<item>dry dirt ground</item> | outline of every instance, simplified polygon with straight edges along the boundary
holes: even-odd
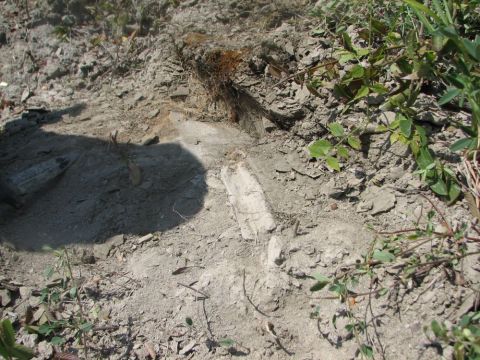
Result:
[[[196,358],[350,359],[359,357],[357,339],[345,330],[347,304],[309,291],[314,273],[332,275],[344,264],[352,264],[371,249],[376,230],[397,230],[410,227],[432,206],[421,194],[431,196],[412,172],[413,165],[401,145],[381,152],[383,138],[372,138],[371,150],[355,157],[342,173],[333,173],[321,164],[310,161],[306,147],[320,132],[315,119],[328,119],[336,105],[320,103],[292,81],[278,90],[267,71],[255,74],[256,52],[266,48],[259,45],[271,40],[283,49],[287,38],[302,55],[294,61],[299,64],[318,48],[313,38],[308,38],[309,22],[303,18],[312,4],[305,2],[189,1],[167,10],[160,33],[139,38],[135,65],[119,75],[109,70],[131,56],[123,52],[130,44],[89,45],[91,30],[87,25],[69,41],[61,42],[52,33],[53,25],[38,23],[27,29],[15,19],[11,3],[0,1],[9,39],[2,47],[0,81],[6,82],[0,90],[14,105],[4,108],[1,121],[5,133],[0,140],[1,175],[13,182],[31,175],[42,182],[26,183],[20,210],[0,203],[0,289],[2,293],[2,316],[21,322],[29,310],[38,308],[39,291],[48,284],[43,271],[58,260],[44,247],[67,247],[78,284],[83,290],[83,307],[95,330],[89,334],[88,357],[97,359]],[[354,310],[371,325],[368,331],[377,359],[433,359],[442,357],[425,336],[422,328],[435,318],[453,320],[473,297],[471,288],[445,281],[440,268],[427,275],[420,287],[399,289],[401,300],[394,306],[384,298],[359,297]],[[205,49],[250,49],[248,66],[236,73],[237,83],[255,87],[247,100],[237,93],[239,120],[213,95],[200,70],[190,63],[203,57]],[[38,358],[51,358],[53,350],[86,356],[67,330],[65,346],[56,348],[21,330],[20,341],[36,349]],[[470,218],[465,200],[450,208],[433,199],[454,225]],[[476,257],[464,266],[468,283],[478,281],[478,263]],[[28,69],[29,51],[39,64],[35,70]],[[368,283],[359,283],[358,292],[368,290]],[[271,55],[281,62],[283,55]],[[116,60],[110,54],[121,53]]]

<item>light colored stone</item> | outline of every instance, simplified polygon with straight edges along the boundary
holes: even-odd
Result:
[[[389,125],[394,121],[396,117],[396,113],[392,111],[384,111],[378,115],[377,120],[385,125]]]
[[[241,230],[242,237],[246,240],[254,240],[261,236],[274,230],[276,226],[273,216],[268,207],[263,190],[256,179],[247,168],[245,163],[241,162],[231,167],[224,167],[221,171],[221,178],[227,190],[229,200],[233,207],[237,221]]]
[[[280,160],[275,163],[275,171],[279,172],[280,173],[285,173],[290,172],[292,168],[290,164],[288,162]]]
[[[185,355],[192,351],[197,344],[195,340],[192,340],[184,347],[179,351],[179,355]]]
[[[0,289],[0,304],[3,308],[4,307],[8,306],[11,302],[12,300],[9,290],[5,289]]]
[[[335,179],[333,178],[326,183],[321,186],[321,193],[331,198],[337,199],[344,195],[346,191],[346,189],[342,187],[336,185]]]
[[[51,359],[53,356],[54,350],[52,345],[46,341],[43,341],[38,344],[37,350],[41,359]]]
[[[32,294],[32,289],[31,287],[23,286],[19,288],[20,297],[23,299],[29,298]]]
[[[150,233],[151,234],[148,234],[142,237],[137,240],[138,243],[141,244],[150,240],[154,238],[154,235]]]
[[[370,186],[361,196],[363,203],[362,207],[366,208],[370,207],[371,203],[371,214],[376,215],[390,210],[395,207],[396,201],[396,196],[389,190],[385,188],[381,188],[376,186]],[[359,209],[357,206],[357,212]]]
[[[267,267],[271,267],[270,268],[279,266],[283,263],[285,259],[283,251],[283,245],[280,239],[276,236],[272,236],[268,244],[267,255]]]
[[[156,110],[152,110],[148,115],[149,118],[155,118],[160,112],[160,110],[158,109],[154,109]]]
[[[307,87],[306,86],[302,86],[301,88],[297,90],[295,96],[295,100],[299,102],[301,104],[303,104],[309,100],[311,96],[311,94]]]
[[[174,91],[170,94],[170,98],[175,99],[180,99],[185,98],[189,96],[189,89],[186,87],[180,86]]]

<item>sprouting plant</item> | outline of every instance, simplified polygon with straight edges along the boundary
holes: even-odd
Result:
[[[87,359],[87,349],[88,333],[92,330],[93,326],[87,319],[81,297],[81,289],[78,288],[78,282],[74,275],[69,253],[67,249],[52,251],[57,258],[57,262],[52,266],[46,268],[44,274],[47,279],[52,279],[55,275],[57,278],[53,283],[41,290],[41,296],[40,298],[44,308],[44,314],[40,319],[38,326],[28,325],[27,329],[43,336],[47,339],[54,345],[62,345],[67,341],[62,335],[64,330],[68,329],[74,333],[74,337],[83,345],[85,356]],[[71,312],[70,316],[59,319],[53,315],[59,310],[63,310],[66,303],[72,303],[76,304]]]
[[[449,329],[446,325],[435,320],[432,321],[430,328],[436,338],[431,340],[435,340],[447,346],[453,346],[453,356],[455,360],[476,360],[480,358],[480,311],[470,312],[462,316],[458,323]],[[424,331],[427,332],[428,327],[424,327]]]
[[[68,27],[60,25],[55,27],[53,32],[57,37],[59,40],[63,41],[67,41],[71,31]]]
[[[354,133],[353,131],[347,134],[341,123],[330,123],[328,127],[329,131],[336,141],[335,143],[325,139],[318,140],[309,147],[310,155],[314,158],[320,158],[325,159],[328,166],[333,170],[340,171],[340,163],[341,159],[348,160],[349,156],[349,151],[346,145],[356,150],[360,150],[361,146],[360,139]]]

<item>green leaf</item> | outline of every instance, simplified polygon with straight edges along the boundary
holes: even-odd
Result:
[[[416,9],[413,9],[420,21],[424,26],[429,34],[434,34],[436,29],[434,27],[424,14]]]
[[[372,258],[379,261],[384,263],[387,262],[391,262],[395,260],[395,256],[391,253],[387,251],[377,250],[375,250],[372,256]]]
[[[445,77],[451,84],[460,89],[463,89],[467,87],[467,84],[464,79],[459,75],[456,74],[452,75],[446,75]],[[458,76],[453,76],[456,75]]]
[[[319,291],[323,289],[325,286],[329,284],[329,282],[317,282],[312,286],[310,287],[310,291],[313,292]]]
[[[350,37],[347,32],[342,32],[341,35],[343,40],[343,44],[346,50],[350,51],[351,52],[355,52],[354,47],[353,49],[352,41]]]
[[[320,139],[322,140],[318,140],[312,144],[309,148],[310,156],[314,158],[320,158],[325,157],[332,148],[332,144],[327,140],[326,140]]]
[[[337,153],[338,156],[343,158],[347,160],[349,157],[349,153],[347,148],[343,146],[340,145],[336,147]]]
[[[426,6],[420,3],[415,0],[402,0],[414,9],[419,11],[429,16],[434,19],[437,23],[442,23],[442,21],[438,15],[436,14]]]
[[[425,169],[434,162],[434,158],[430,152],[427,148],[421,148],[419,154],[419,155],[416,160],[417,160],[417,163],[421,169]]]
[[[403,92],[402,93],[391,96],[387,102],[380,107],[381,109],[386,111],[391,110],[392,110],[397,107],[400,107],[405,103],[409,96],[409,91],[407,90]]]
[[[11,322],[7,318],[1,322],[0,327],[0,353],[3,357],[7,359],[14,358],[22,360],[27,360],[33,358],[33,351],[30,349],[15,342],[15,333]]]
[[[351,99],[353,97],[346,85],[340,84],[335,84],[333,90],[334,95],[337,96],[342,97],[347,99]]]
[[[43,323],[45,324],[40,325],[38,329],[38,333],[43,335],[47,336],[54,330],[54,326],[48,323]]]
[[[313,278],[320,282],[330,282],[330,279],[327,277],[321,274],[317,273],[315,273],[314,275],[313,273]]]
[[[388,93],[388,89],[383,85],[378,83],[370,86],[369,87],[371,91],[380,95]]]
[[[418,135],[420,142],[421,145],[427,145],[428,141],[427,134],[426,136],[426,131],[422,126],[416,125],[415,124],[416,135]]]
[[[339,62],[340,64],[344,64],[356,58],[355,54],[351,52],[342,52],[339,57]]]
[[[361,354],[368,358],[373,358],[373,351],[372,347],[364,344],[363,343],[360,347],[360,350]]]
[[[450,150],[455,152],[458,151],[466,149],[473,149],[476,147],[477,143],[477,139],[475,138],[465,138],[457,141],[453,144],[450,146]]]
[[[439,100],[438,103],[439,105],[443,105],[448,103],[461,93],[461,90],[457,88],[449,88],[445,93]]]
[[[362,57],[368,55],[369,55],[371,50],[367,48],[355,48],[355,51],[358,57]]]
[[[8,319],[6,319],[2,321],[1,326],[1,339],[5,344],[6,346],[11,347],[15,345],[15,334],[11,321]]]
[[[372,27],[374,31],[380,34],[384,34],[389,30],[388,26],[384,23],[378,20],[374,19],[371,20],[372,24]]]
[[[52,338],[50,342],[53,346],[54,345],[58,346],[64,344],[66,340],[62,337],[61,337],[56,336]]]
[[[224,347],[231,347],[236,343],[231,339],[228,338],[218,339],[219,346],[220,345]]]
[[[442,179],[438,179],[437,182],[430,186],[431,190],[435,192],[437,194],[443,196],[447,196],[448,194],[448,190],[447,186],[443,180]]]
[[[332,123],[331,122],[328,126],[331,133],[336,137],[340,137],[344,135],[344,129],[340,123],[336,122]]]
[[[338,160],[335,158],[330,156],[326,158],[327,165],[332,169],[338,171],[340,171],[340,168]]]
[[[449,188],[448,195],[449,201],[449,205],[456,201],[462,192],[459,186],[455,183],[451,183]]]
[[[46,279],[50,279],[52,276],[54,272],[54,268],[52,266],[48,266],[44,271],[44,276]]]
[[[5,359],[9,359],[9,355],[10,356],[8,352],[7,351],[6,347],[4,345],[1,341],[0,339],[0,356],[1,356]]]
[[[72,287],[69,292],[70,297],[73,299],[76,297],[77,293],[77,289],[76,287]]]
[[[446,331],[442,325],[435,320],[434,319],[431,323],[431,328],[435,336],[439,338],[443,338],[445,336],[446,332]]]
[[[367,96],[368,96],[370,90],[368,86],[366,86],[362,85],[362,86],[358,91],[354,99],[355,100],[361,99]]]
[[[34,357],[34,351],[24,346],[19,344],[15,344],[15,346],[11,349],[10,350],[12,355],[15,359],[22,360],[28,360]]]
[[[402,115],[399,122],[399,126],[402,133],[406,138],[409,138],[411,134],[412,130],[412,126],[413,124],[412,120],[403,116]]]
[[[478,62],[479,60],[480,62],[480,46],[478,45],[474,42],[464,38],[461,39],[463,45],[466,50],[466,51],[472,58]]]
[[[321,290],[327,285],[330,283],[330,279],[327,277],[326,277],[323,275],[317,273],[312,276],[317,280],[317,283],[313,285],[310,289],[311,292],[313,292]]]
[[[93,324],[89,323],[90,322],[86,322],[82,324],[79,328],[82,332],[88,332],[92,330],[93,328]]]
[[[358,137],[350,136],[347,139],[348,144],[354,149],[357,150],[361,150],[361,143],[359,138]]]
[[[349,77],[353,79],[358,79],[363,77],[365,73],[365,69],[360,65],[357,64],[350,70]]]
[[[347,289],[345,284],[337,282],[331,285],[328,290],[332,292],[339,294],[337,295],[343,296],[347,293]]]
[[[396,117],[395,120],[390,123],[389,128],[392,130],[399,128],[400,121],[399,117]]]
[[[378,294],[378,297],[380,297],[385,295],[390,291],[386,288],[383,288],[379,290],[377,294]]]

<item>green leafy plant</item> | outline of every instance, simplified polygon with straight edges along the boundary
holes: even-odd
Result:
[[[470,312],[467,314],[463,315],[459,322],[450,329],[448,329],[446,325],[435,320],[432,321],[430,328],[434,335],[436,341],[443,343],[444,345],[453,347],[453,356],[455,360],[476,360],[480,358],[480,312]],[[428,328],[424,328],[425,332],[429,329]]]
[[[57,36],[57,38],[62,41],[67,41],[71,33],[71,29],[65,26],[61,25],[54,27],[53,33]]]
[[[390,232],[378,232],[368,253],[363,256],[363,260],[352,264],[339,266],[339,272],[331,276],[316,273],[309,277],[314,281],[310,288],[311,293],[326,290],[332,295],[323,299],[337,299],[347,306],[347,311],[343,314],[349,318],[345,329],[357,339],[359,353],[368,358],[373,356],[373,349],[368,341],[364,342],[362,338],[366,328],[372,325],[362,317],[355,314],[357,300],[368,296],[369,302],[372,297],[378,298],[388,295],[389,299],[394,297],[400,286],[410,283],[412,287],[418,287],[429,272],[439,267],[444,267],[445,273],[455,272],[455,268],[461,267],[462,259],[468,256],[478,255],[479,251],[467,252],[466,242],[478,242],[480,239],[469,237],[466,233],[466,225],[454,228],[447,222],[443,214],[439,212],[434,203],[427,199],[432,205],[432,210],[426,214],[426,223],[422,226],[417,225],[413,228]],[[395,269],[396,274],[393,285],[386,286],[379,280],[378,271],[386,268]],[[462,349],[471,349],[478,337],[472,343],[469,331],[477,334],[478,330],[470,329],[466,332],[469,342],[467,347],[465,343]],[[370,285],[367,291],[359,291],[359,287],[363,278],[369,279]],[[442,232],[436,231],[435,221],[440,221],[446,229]],[[318,309],[310,315],[312,319],[319,318]],[[332,322],[335,327],[338,315],[333,315]],[[473,318],[476,322],[474,326],[478,326],[478,316]],[[451,343],[451,337],[445,338],[446,342]],[[467,324],[465,319],[461,324]],[[459,336],[460,331],[454,333]]]
[[[27,360],[33,358],[34,354],[32,350],[20,344],[16,343],[15,334],[12,324],[9,319],[5,319],[0,322],[0,355],[7,360],[14,359]]]
[[[87,349],[88,334],[92,331],[93,327],[92,323],[88,321],[84,311],[81,296],[81,289],[78,288],[77,281],[74,277],[69,252],[65,249],[52,251],[58,260],[54,265],[46,268],[44,274],[47,279],[56,279],[50,285],[41,290],[41,294],[40,299],[42,303],[43,315],[40,317],[38,325],[28,325],[27,329],[32,332],[35,332],[44,337],[54,345],[62,345],[67,341],[62,335],[64,330],[68,329],[73,332],[74,338],[82,344],[86,355]],[[76,304],[68,317],[59,318],[54,315],[57,311],[61,311],[67,303],[76,302]]]
[[[478,137],[480,122],[480,36],[476,35],[473,40],[459,34],[461,28],[456,25],[454,12],[447,2],[441,2],[437,0],[432,0],[433,10],[414,0],[404,0],[416,13],[421,22],[427,30],[432,40],[432,48],[437,51],[442,65],[437,72],[449,87],[439,101],[439,105],[444,105],[458,98],[461,107],[467,101],[472,114],[470,126],[462,124],[462,129],[466,131],[469,137],[458,141],[450,147],[455,151],[469,149],[473,150],[479,147]]]
[[[314,158],[318,158],[325,159],[328,166],[333,170],[340,171],[340,163],[341,159],[348,160],[349,156],[349,150],[345,144],[356,150],[360,150],[361,146],[360,139],[356,136],[355,136],[353,131],[347,134],[344,128],[340,123],[335,122],[328,125],[328,130],[335,140],[335,143],[325,139],[318,140],[309,146],[310,155]]]
[[[334,11],[332,16],[338,21],[343,21],[345,26],[337,25],[335,35],[342,46],[333,51],[332,58],[316,65],[306,71],[308,89],[316,96],[321,96],[317,89],[321,87],[331,89],[334,95],[345,104],[342,113],[358,108],[360,102],[367,102],[366,117],[369,122],[373,111],[394,111],[397,117],[391,124],[381,125],[376,130],[390,133],[390,143],[400,142],[409,147],[418,167],[417,173],[434,193],[452,203],[461,195],[461,189],[455,173],[439,160],[430,146],[432,140],[418,118],[417,98],[424,87],[434,83],[446,90],[438,100],[438,105],[446,105],[454,102],[471,113],[471,120],[463,124],[452,121],[452,125],[462,129],[467,136],[450,145],[451,151],[465,151],[469,157],[479,148],[480,100],[480,36],[473,37],[470,30],[480,23],[475,23],[477,18],[469,13],[474,8],[459,0],[446,1],[432,0],[430,7],[415,0],[405,0],[401,3],[370,1],[366,7],[338,1],[327,3],[326,7],[339,6],[340,11],[347,11],[339,19]],[[352,136],[359,137],[363,132],[356,127],[351,133],[340,131],[342,127],[336,122],[327,128],[336,141],[320,139],[309,147],[311,157],[324,159],[330,168],[340,171],[339,160],[347,155],[343,143]],[[329,14],[322,8],[315,8],[314,15],[328,22]],[[355,42],[345,29],[351,24],[356,28],[357,35]],[[371,15],[382,12],[386,20],[378,20]],[[359,14],[367,14],[368,26],[363,25],[364,21]],[[359,146],[350,145],[353,149],[360,150]]]

